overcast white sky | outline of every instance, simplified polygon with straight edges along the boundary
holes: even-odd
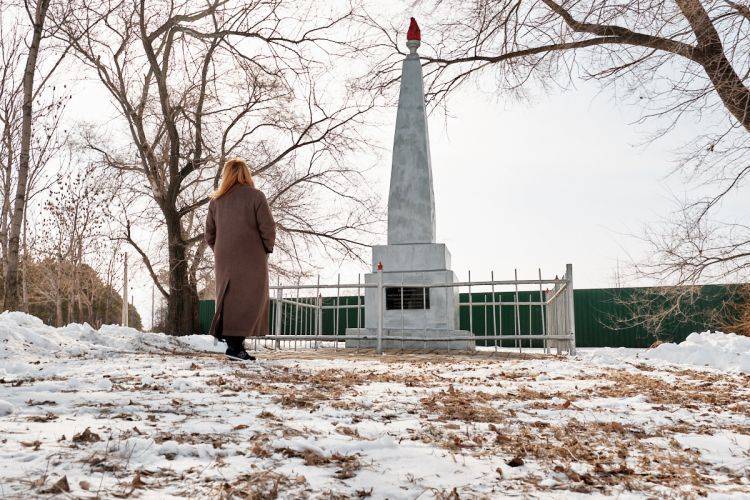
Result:
[[[614,274],[619,262],[624,267],[631,257],[639,258],[645,249],[630,235],[639,233],[645,224],[662,218],[675,208],[673,197],[684,197],[686,188],[679,177],[665,178],[673,166],[676,148],[697,134],[700,124],[682,124],[670,136],[643,147],[644,138],[657,129],[658,124],[633,125],[640,111],[620,104],[609,91],[602,92],[597,83],[580,83],[576,90],[552,94],[536,93],[532,101],[517,102],[467,86],[449,100],[450,119],[435,111],[430,117],[430,135],[436,204],[438,241],[446,243],[452,253],[454,271],[463,279],[470,268],[473,278],[485,278],[494,269],[496,278],[510,278],[517,267],[520,277],[533,277],[540,266],[545,275],[562,274],[566,263],[573,263],[576,288],[615,286]],[[383,126],[371,131],[386,150],[374,173],[379,178],[382,197],[387,199],[390,152],[396,113],[394,108],[382,115]],[[328,262],[321,271],[321,281],[335,281],[337,272],[342,274],[342,282],[356,282],[356,273],[369,271],[359,263]],[[135,303],[146,325],[150,324],[152,285],[145,274],[134,278]],[[83,100],[90,110],[98,108],[105,95],[98,92],[75,96],[72,108]],[[407,2],[393,1],[394,21],[412,15]],[[724,212],[729,217],[742,212],[736,196],[726,206]],[[485,83],[483,89],[491,89],[493,85]],[[424,41],[431,35],[423,30]]]
[[[511,277],[516,267],[521,275],[534,275],[539,267],[548,274],[562,273],[567,262],[574,263],[576,287],[613,287],[618,260],[622,263],[642,251],[638,240],[627,235],[639,233],[646,222],[657,220],[675,207],[672,197],[685,191],[679,178],[664,179],[673,165],[673,147],[694,131],[678,131],[670,137],[644,148],[644,128],[628,124],[638,116],[630,110],[618,108],[607,93],[602,94],[595,84],[582,84],[578,90],[552,95],[540,95],[532,102],[510,102],[468,87],[450,100],[450,119],[435,111],[430,117],[430,134],[436,203],[438,240],[448,244],[453,256],[453,269],[462,277],[471,268],[473,277],[488,276],[491,269],[500,277]],[[382,133],[390,145],[395,119],[395,109]],[[387,181],[391,159],[385,156],[379,167]],[[342,273],[357,273],[353,266],[343,266]],[[381,189],[386,197],[388,187],[385,181]]]

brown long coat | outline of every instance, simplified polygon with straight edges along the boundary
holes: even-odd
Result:
[[[216,311],[209,333],[218,337],[227,336],[248,337],[268,334],[269,284],[267,258],[273,250],[275,239],[275,224],[265,196],[261,191],[250,186],[237,184],[221,197],[210,202],[204,239],[213,250],[215,258],[216,299]]]

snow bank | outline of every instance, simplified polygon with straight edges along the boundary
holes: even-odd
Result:
[[[684,341],[678,344],[672,343],[665,343],[639,354],[639,358],[651,360],[658,360],[678,364],[702,366],[728,371],[750,373],[750,337],[741,336],[733,333],[727,334],[719,332],[691,333]]]
[[[181,337],[174,337],[159,333],[141,332],[135,329],[114,325],[104,325],[98,330],[87,324],[70,324],[64,327],[56,328],[44,324],[39,318],[20,312],[3,312],[0,316],[0,357],[3,361],[0,372],[13,373],[23,373],[23,361],[26,356],[68,356],[72,357],[92,354],[105,356],[117,352],[159,352],[177,350],[220,351],[222,346],[214,346],[212,337],[205,335],[193,335]]]
[[[650,349],[610,348],[580,349],[577,359],[601,365],[616,366],[624,366],[634,363],[646,363],[656,366],[670,364],[705,367],[730,372],[750,373],[750,338],[731,333],[727,334],[720,332],[691,333],[682,343],[665,343]]]
[[[142,352],[157,353],[175,350],[223,352],[223,345],[215,345],[212,337],[205,335],[194,335],[175,337],[159,333],[144,332],[116,325],[105,325],[97,330],[87,324],[72,324],[59,328],[46,325],[38,318],[21,312],[3,312],[0,317],[0,374],[20,374],[28,370],[25,355],[36,356],[61,356],[72,357],[88,355],[105,356],[126,352],[135,353]],[[618,348],[582,349],[578,359],[598,364],[615,365],[637,361],[655,364],[668,363],[707,367],[728,371],[750,373],[750,337],[714,332],[693,333],[684,341],[678,344],[666,343],[649,350]]]

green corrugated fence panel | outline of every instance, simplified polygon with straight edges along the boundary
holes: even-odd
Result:
[[[641,326],[615,329],[613,318],[622,318],[628,314],[624,301],[643,288],[574,289],[576,337],[577,347],[649,347],[657,338]],[[512,335],[516,330],[522,334],[542,334],[543,305],[519,306],[519,325],[514,324],[513,305],[495,306],[482,304],[492,301],[492,293],[471,293],[472,313],[469,320],[469,307],[461,306],[459,313],[460,330],[470,330],[477,335],[493,334]],[[680,342],[691,332],[706,330],[714,326],[703,320],[703,312],[720,304],[732,290],[732,285],[708,285],[703,287],[700,298],[687,314],[689,321],[669,320],[666,330],[671,333],[667,340]],[[344,335],[346,328],[364,325],[364,308],[338,309],[338,316],[333,309],[324,310],[321,323],[321,333]],[[296,322],[297,331],[302,334],[315,332],[314,315],[306,308],[284,303],[283,310],[284,333],[289,333]],[[200,301],[200,323],[202,333],[207,333],[214,313],[214,300]],[[323,297],[324,306],[343,305],[357,305],[357,296]],[[518,291],[518,302],[540,301],[540,291]],[[495,292],[495,301],[514,302],[515,292]],[[516,347],[516,340],[501,340],[498,345],[504,347]],[[276,306],[271,303],[269,331],[273,326]],[[469,304],[469,293],[460,293],[459,298],[461,304]],[[315,298],[300,298],[300,303],[314,304]],[[489,340],[478,344],[493,346],[495,341]],[[541,347],[541,341],[533,341],[532,347]],[[523,340],[523,347],[529,347],[529,340]],[[359,297],[359,303],[364,306],[364,297]]]
[[[576,342],[579,347],[647,347],[653,344],[657,339],[656,335],[642,326],[632,326],[625,328],[616,328],[614,318],[628,318],[629,312],[626,303],[636,294],[648,293],[649,288],[612,288],[608,289],[582,289],[574,290]],[[699,296],[693,304],[684,306],[682,315],[673,315],[666,320],[662,328],[662,340],[681,342],[691,333],[717,328],[708,318],[708,313],[721,307],[737,291],[737,285],[706,285],[701,287]]]
[[[200,300],[199,303],[199,321],[202,334],[208,334],[214,314],[215,310],[215,300]]]

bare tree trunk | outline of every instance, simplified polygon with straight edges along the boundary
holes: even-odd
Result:
[[[19,257],[20,235],[26,203],[26,193],[29,170],[32,127],[32,116],[34,85],[34,80],[44,24],[51,0],[39,0],[36,6],[33,24],[33,33],[26,62],[23,79],[23,95],[21,143],[16,191],[14,204],[9,233],[7,268],[5,274],[5,289],[4,306],[6,310],[17,310],[19,305]]]
[[[82,294],[82,283],[81,279],[83,250],[82,245],[82,240],[79,240],[77,247],[75,256],[72,263],[73,268],[72,291],[72,295],[75,300],[75,306],[77,310],[77,322],[81,323],[85,322]]]
[[[750,132],[750,92],[725,55],[722,41],[711,19],[703,6],[698,0],[677,0],[677,4],[694,31],[698,44],[696,59],[700,62],[713,85],[715,90],[728,110],[746,130]]]
[[[109,323],[110,305],[110,291],[113,290],[113,263],[117,257],[117,250],[115,249],[112,256],[109,261],[106,274],[107,278],[105,290],[104,307],[104,313],[102,323]]]
[[[109,321],[109,315],[110,295],[111,281],[107,283],[107,285],[105,299],[105,303],[103,319],[104,323]]]
[[[74,253],[69,251],[66,260],[67,267],[69,268],[69,273],[65,278],[65,287],[67,299],[66,310],[66,320],[65,324],[69,324],[75,322],[74,310],[75,300],[75,274],[76,270],[74,257]]]
[[[10,212],[10,202],[12,182],[13,150],[13,143],[11,133],[11,125],[8,121],[4,128],[3,140],[6,142],[7,161],[4,167],[4,171],[5,180],[3,188],[2,210],[0,213],[0,244],[2,248],[2,261],[3,273],[7,268],[8,242],[8,216]],[[5,280],[3,278],[3,289]]]
[[[74,299],[72,295],[73,294],[68,294],[68,297],[66,310],[67,316],[67,321],[63,324],[67,324],[72,323],[75,321],[73,314],[74,310],[73,306],[74,304]],[[65,326],[63,325],[58,325],[61,326]]]
[[[159,62],[146,28],[145,0],[140,0],[140,26],[141,42],[155,78],[162,113],[165,119],[164,123],[169,141],[168,169],[170,181],[167,188],[165,202],[162,208],[165,217],[169,250],[169,272],[170,288],[168,302],[168,316],[166,333],[176,335],[186,335],[194,333],[198,324],[197,293],[191,285],[187,256],[188,246],[184,240],[180,213],[175,209],[181,183],[185,174],[179,170],[181,138],[177,127],[175,114],[172,108],[167,76]]]
[[[78,278],[76,281],[76,303],[78,323],[82,323],[87,320],[84,310],[82,295],[80,287],[80,281]]]
[[[55,326],[59,327],[63,326],[62,296],[62,289],[61,285],[62,279],[62,260],[58,257],[57,264],[55,286]]]
[[[198,301],[197,292],[190,279],[190,271],[187,258],[187,246],[182,237],[181,225],[177,213],[165,213],[167,224],[170,272],[169,271],[170,289],[168,300],[168,315],[164,333],[175,335],[188,335],[196,332],[198,323]]]
[[[21,263],[22,289],[22,310],[27,313],[29,312],[29,294],[27,276],[27,267],[29,255],[28,256],[27,237],[27,226],[28,220],[25,212],[24,216],[23,231],[23,255]]]

